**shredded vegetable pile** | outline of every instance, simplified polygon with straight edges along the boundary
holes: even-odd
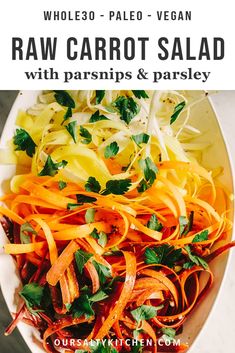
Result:
[[[1,160],[17,164],[17,174],[10,182],[11,192],[3,196],[0,208],[2,223],[10,241],[5,247],[5,252],[14,256],[23,283],[20,306],[5,334],[10,334],[20,320],[39,329],[46,352],[59,352],[63,347],[67,353],[94,352],[98,353],[135,352],[182,352],[188,349],[187,341],[174,346],[174,339],[182,332],[184,323],[188,316],[206,294],[213,282],[213,274],[210,268],[210,261],[234,244],[225,242],[232,225],[228,217],[228,193],[214,178],[216,171],[209,171],[200,166],[200,157],[205,144],[197,142],[196,138],[201,132],[190,124],[192,107],[205,97],[192,100],[186,92],[138,91],[46,91],[39,96],[38,103],[25,112],[19,112],[15,134],[8,147],[0,155]],[[112,339],[111,344],[97,342],[103,339]],[[205,282],[200,280],[202,272],[208,275]],[[134,343],[128,344],[126,339],[133,339]],[[96,345],[86,344],[94,340]]]

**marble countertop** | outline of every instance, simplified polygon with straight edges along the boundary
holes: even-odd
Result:
[[[233,250],[231,255],[226,277],[220,290],[220,294],[215,304],[214,310],[210,315],[205,326],[196,342],[191,349],[189,353],[232,353],[234,350],[234,344],[233,337],[235,330],[235,276],[234,272],[235,266],[235,250]],[[228,146],[231,151],[232,162],[235,170],[235,91],[223,91],[216,95],[213,99],[217,111],[221,117],[220,121]],[[10,321],[10,316],[0,292],[0,353],[30,353],[22,338],[16,330],[11,336],[7,337],[2,336],[4,331]],[[2,129],[13,101],[18,91],[0,91],[0,133]]]

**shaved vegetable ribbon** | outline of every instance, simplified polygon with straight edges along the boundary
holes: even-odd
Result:
[[[127,340],[134,338],[144,343],[143,351],[183,352],[189,348],[187,344],[174,345],[174,336],[180,333],[187,318],[206,295],[214,280],[210,262],[235,244],[227,241],[232,224],[229,218],[229,194],[213,176],[213,172],[207,170],[199,164],[202,145],[193,141],[200,132],[188,123],[190,107],[197,103],[184,93],[175,92],[115,91],[56,91],[43,93],[39,98],[40,104],[32,107],[26,112],[19,112],[16,123],[20,129],[6,151],[9,161],[15,163],[22,174],[14,176],[10,182],[11,193],[2,196],[0,210],[2,225],[10,241],[4,245],[6,253],[14,257],[24,286],[21,293],[22,305],[5,334],[10,334],[20,319],[37,328],[43,334],[43,345],[46,352],[55,353],[64,349],[68,353],[97,351],[85,343],[114,337],[118,341],[112,345],[112,352],[132,352],[133,347],[127,344]],[[174,124],[169,124],[178,104],[185,107],[175,118]],[[164,334],[168,328],[173,335],[170,344]],[[0,158],[5,164],[6,158],[0,150]],[[152,340],[152,345],[146,346],[147,339]],[[33,146],[24,146],[24,139]]]

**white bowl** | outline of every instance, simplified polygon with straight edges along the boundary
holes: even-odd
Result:
[[[193,126],[197,127],[205,133],[200,137],[200,141],[212,143],[211,147],[203,153],[202,163],[206,168],[223,166],[224,170],[221,180],[232,193],[233,191],[233,179],[230,159],[216,115],[209,100],[205,99],[192,110],[192,116]],[[229,254],[224,254],[211,263],[212,270],[215,276],[214,284],[209,293],[186,321],[183,332],[179,338],[184,342],[188,342],[191,348],[193,343],[198,336],[212,310],[216,310],[215,301],[218,296],[222,281],[225,277],[225,272],[228,262]],[[0,249],[0,264],[1,272],[0,283],[5,301],[11,313],[17,311],[17,302],[16,291],[20,286],[20,282],[13,259],[9,255],[5,255]],[[18,111],[21,109],[25,110],[35,103],[37,97],[40,91],[23,91],[18,96],[12,108],[3,131],[0,147],[3,148],[8,140],[13,136],[15,125],[15,121]],[[30,350],[34,353],[43,353],[44,351],[39,343],[37,331],[23,323],[19,323],[18,327],[24,339]],[[1,166],[0,181],[0,194],[4,194],[4,181],[7,181],[15,172],[15,166]],[[4,231],[0,228],[0,244],[6,243],[7,241]],[[231,203],[231,212],[230,216],[233,220],[233,206]],[[232,239],[232,231],[228,238]],[[191,94],[198,94],[192,91]]]

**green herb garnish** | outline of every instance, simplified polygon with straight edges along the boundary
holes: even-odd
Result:
[[[140,182],[138,187],[137,188],[138,192],[140,193],[144,192],[150,187],[147,182],[146,182],[143,178]]]
[[[84,144],[90,144],[92,140],[92,136],[88,130],[82,126],[80,126],[80,136],[84,138],[80,141]]]
[[[105,232],[101,231],[98,235],[98,243],[100,246],[105,247],[107,243],[107,234]]]
[[[93,255],[93,254],[86,252],[80,249],[75,252],[75,259],[78,270],[81,275],[83,271],[85,265],[88,261]]]
[[[182,101],[182,102],[176,105],[174,109],[173,114],[171,116],[170,120],[170,124],[174,123],[176,121],[184,107],[185,107],[186,102],[184,101]]]
[[[31,224],[27,222],[23,224],[22,224],[20,228],[20,239],[22,244],[27,244],[31,243],[31,239],[29,235],[26,233],[30,233],[36,235],[37,235],[37,233],[31,225]]]
[[[68,203],[67,205],[67,209],[71,211],[77,209],[80,205],[81,207],[81,204],[75,203]]]
[[[103,192],[102,194],[106,195],[109,194],[121,195],[127,192],[129,189],[131,185],[131,179],[120,179],[118,180],[109,180],[106,184],[106,188]]]
[[[94,222],[95,214],[96,210],[92,208],[88,209],[87,208],[85,215],[85,219],[86,223],[92,223]]]
[[[67,92],[63,90],[56,90],[54,95],[57,102],[58,103],[63,106],[73,108],[75,108],[75,102],[68,92]]]
[[[205,269],[209,268],[208,267],[208,265],[206,261],[200,257],[196,255],[192,254],[192,253],[191,249],[189,245],[187,245],[186,244],[185,249],[187,252],[188,256],[190,260],[190,261],[185,263],[182,268],[189,269],[195,265],[201,266]]]
[[[16,151],[25,151],[28,156],[32,158],[35,153],[36,145],[35,143],[27,131],[21,128],[22,129],[16,129],[16,133],[14,137],[13,138],[13,142],[17,147],[16,146]]]
[[[102,290],[98,290],[96,293],[89,297],[89,300],[92,302],[98,302],[106,299],[107,297],[108,299],[108,294],[107,294]]]
[[[55,95],[54,95],[57,102],[59,104],[63,106],[68,108],[63,118],[63,120],[62,124],[71,117],[72,117],[72,108],[75,108],[75,102],[71,96],[70,96],[68,92],[61,90],[62,91],[58,90],[53,92],[55,92]]]
[[[88,196],[81,194],[77,194],[76,196],[77,200],[77,203],[68,203],[67,208],[69,210],[73,210],[82,205],[85,203],[92,203],[96,201],[97,201],[97,199],[93,197]]]
[[[106,146],[104,151],[104,155],[106,159],[110,158],[114,156],[118,153],[119,149],[119,147],[116,141],[115,141],[110,144],[111,145]]]
[[[100,104],[103,99],[105,95],[105,90],[96,90],[96,104]]]
[[[191,231],[193,226],[194,212],[192,212],[194,211],[190,212],[189,218],[188,218],[184,216],[180,216],[179,219],[180,231],[180,235],[185,236],[187,235],[189,231]]]
[[[161,328],[161,330],[163,334],[163,336],[162,336],[165,341],[173,341],[176,335],[176,333],[175,329],[169,327],[167,328],[162,327],[164,328]]]
[[[107,117],[101,114],[100,113],[98,110],[90,117],[89,122],[90,123],[92,123],[103,120],[109,120]]]
[[[43,169],[41,171],[38,175],[41,176],[54,176],[58,173],[59,169],[64,168],[67,164],[68,162],[64,160],[60,161],[62,162],[54,163],[53,161],[50,155],[49,155]]]
[[[183,235],[185,231],[187,226],[188,226],[188,218],[184,216],[180,216],[179,219],[180,231],[180,235]]]
[[[97,229],[95,227],[92,232],[90,234],[91,237],[95,239],[99,239],[99,234]]]
[[[71,122],[67,125],[64,127],[66,128],[68,132],[71,136],[73,139],[75,144],[77,141],[77,137],[76,132],[77,122],[75,121],[73,121]]]
[[[81,204],[88,203],[92,203],[98,200],[94,197],[87,196],[82,194],[77,194],[76,196],[78,204],[83,205]]]
[[[156,247],[150,248],[146,248],[144,256],[145,256],[145,263],[148,264],[161,264],[165,265],[169,267],[173,267],[174,266],[176,262],[180,260],[182,254],[182,250],[180,248],[175,250],[174,246],[171,246],[167,244],[163,244],[163,245]]]
[[[208,230],[205,230],[200,233],[196,235],[195,236],[192,241],[192,243],[195,243],[204,241],[208,240],[208,236],[209,234]]]
[[[107,234],[104,232],[103,231],[99,232],[98,231],[95,227],[92,232],[91,231],[90,236],[94,238],[94,239],[98,239],[98,244],[103,247],[105,247],[107,243],[108,237],[107,239]]]
[[[149,135],[144,133],[139,133],[141,134],[133,135],[132,134],[132,138],[135,143],[140,147],[140,145],[144,143],[145,144],[147,144],[149,140],[150,136]]]
[[[140,341],[136,342],[134,342],[131,346],[131,353],[143,353],[143,348],[144,348]],[[137,331],[141,331],[143,330],[139,330]]]
[[[104,265],[99,263],[94,260],[92,262],[96,269],[98,274],[101,285],[102,285],[106,282],[107,278],[112,278],[112,276],[109,268],[105,266]]]
[[[132,90],[132,91],[136,98],[140,99],[142,98],[146,99],[144,98],[149,98],[149,97],[145,91],[143,90]]]
[[[89,177],[85,185],[85,190],[89,192],[92,192],[99,193],[101,189],[101,187],[99,183],[95,177]]]
[[[71,117],[72,117],[72,109],[69,107],[68,106],[66,113],[64,114],[63,121],[61,125],[63,125],[63,123]]]
[[[25,285],[22,290],[19,294],[24,300],[27,307],[30,312],[35,315],[41,310],[34,310],[34,307],[40,307],[43,297],[44,291],[44,287],[40,286],[38,283],[34,283],[32,282],[30,283]]]
[[[72,305],[71,310],[72,314],[74,318],[78,318],[82,316],[84,316],[87,318],[89,318],[95,314],[93,309],[92,308],[90,301],[87,294],[81,294],[80,297],[76,299]]]
[[[62,190],[66,187],[67,187],[67,183],[61,180],[58,182],[59,189]]]
[[[120,114],[120,118],[128,124],[129,124],[134,117],[139,113],[140,109],[139,105],[130,97],[128,98],[123,96],[119,96],[113,103],[113,106],[117,109]]]
[[[150,158],[151,157],[147,157],[146,159],[139,160],[139,165],[141,169],[144,174],[145,182],[146,180],[146,185],[144,185],[148,188],[151,187],[155,180],[158,172],[158,168],[157,167]]]
[[[147,320],[157,316],[157,311],[163,307],[164,306],[160,306],[156,307],[148,305],[142,305],[136,309],[131,311],[131,314],[137,323],[139,325],[142,320]]]
[[[147,227],[152,230],[159,231],[161,231],[163,227],[163,226],[158,220],[156,215],[154,214],[153,214],[147,224]]]

